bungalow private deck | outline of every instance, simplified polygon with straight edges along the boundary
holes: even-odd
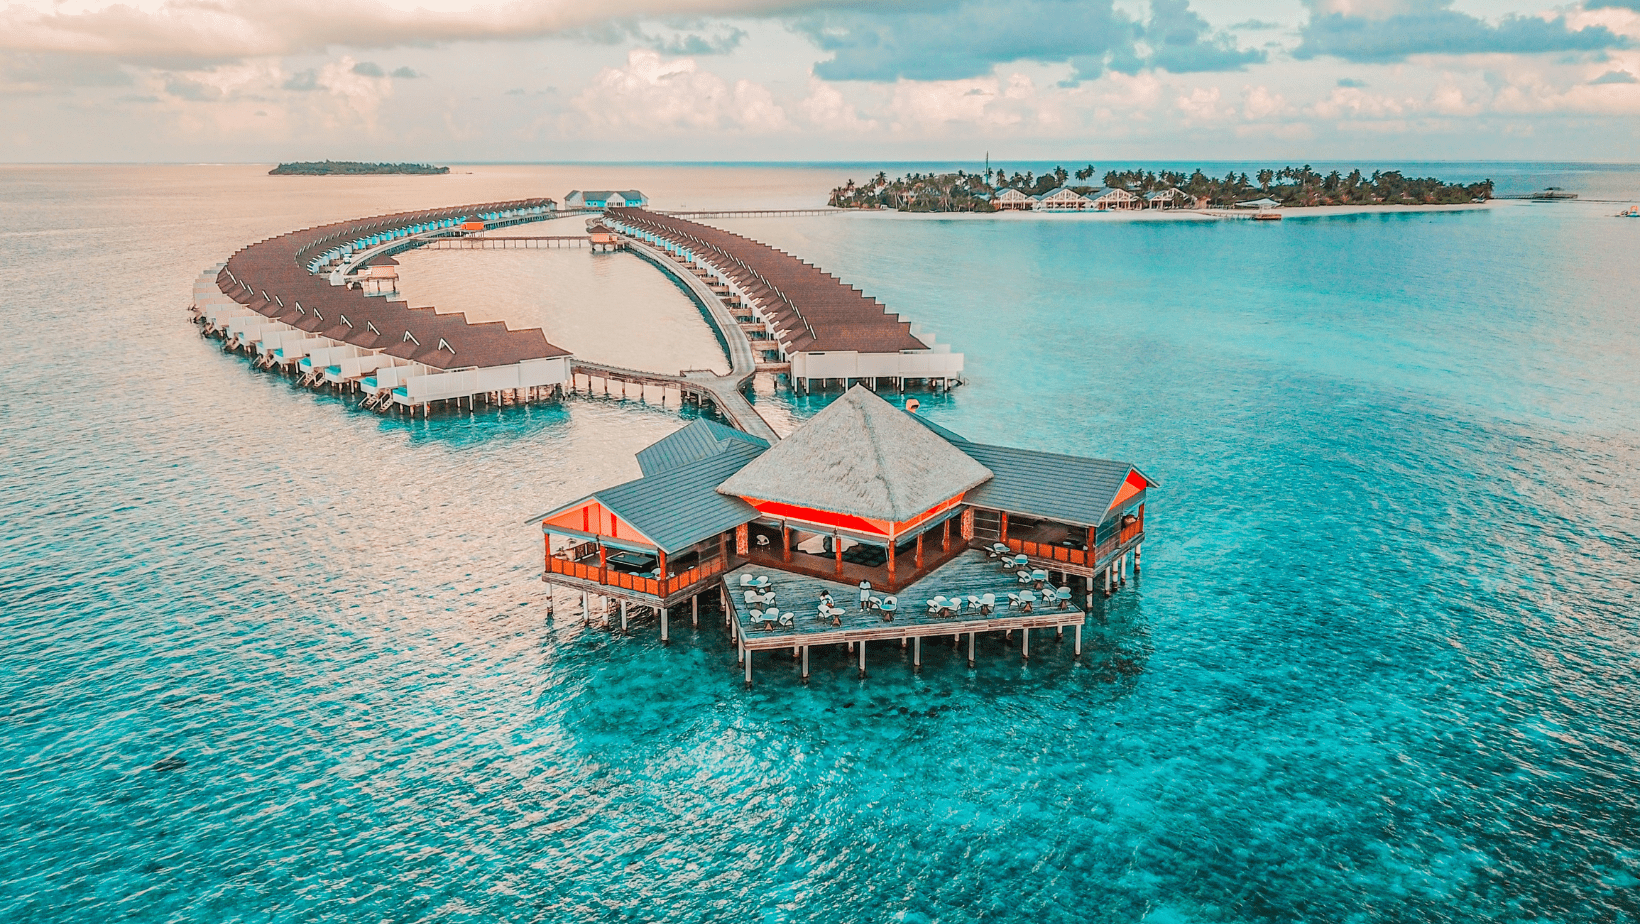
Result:
[[[813,645],[840,644],[857,646],[861,677],[866,673],[866,642],[899,640],[912,643],[914,667],[920,666],[922,638],[968,636],[968,661],[973,666],[977,633],[993,631],[1021,631],[1021,656],[1029,658],[1030,629],[1054,628],[1058,636],[1067,627],[1073,628],[1075,655],[1080,656],[1085,611],[1066,601],[1034,604],[1031,612],[1009,606],[1009,594],[1028,589],[1039,596],[1043,592],[1023,583],[983,551],[967,549],[900,592],[892,620],[885,620],[882,610],[861,608],[859,586],[749,563],[723,575],[726,612],[745,670],[746,683],[752,683],[752,652],[791,649],[802,657],[802,677],[809,677],[808,650]],[[751,610],[764,608],[746,602],[741,576],[767,576],[776,599],[772,606],[795,617],[790,626],[753,619]],[[981,597],[991,593],[997,601],[993,612],[985,614],[964,604],[961,612],[947,610],[945,616],[928,608],[927,601],[939,596]],[[821,618],[819,608],[822,593],[829,593],[834,603],[833,615]]]

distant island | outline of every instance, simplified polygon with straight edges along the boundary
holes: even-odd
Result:
[[[318,176],[325,175],[441,175],[450,173],[449,167],[424,164],[396,163],[373,163],[325,160],[321,162],[302,162],[282,163],[269,171],[269,175],[279,176],[284,175]]]
[[[982,173],[911,174],[892,181],[882,172],[862,185],[850,180],[832,191],[828,204],[843,208],[888,208],[910,212],[987,212],[1016,210],[1081,211],[1300,206],[1463,204],[1491,199],[1494,184],[1490,179],[1471,184],[1447,183],[1435,178],[1408,178],[1398,171],[1375,171],[1367,177],[1361,171],[1318,173],[1309,166],[1259,170],[1254,174],[1231,172],[1217,179],[1199,169],[1191,173],[1112,170],[1104,174],[1102,187],[1091,184],[1095,169],[1091,164],[1071,175],[1062,166],[1041,175],[987,169]]]

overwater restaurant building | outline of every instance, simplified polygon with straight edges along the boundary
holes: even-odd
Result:
[[[1005,598],[1011,579],[985,563],[1000,554],[999,546],[1068,583],[1080,577],[1088,602],[1125,574],[1130,554],[1136,568],[1144,533],[1144,505],[1152,482],[1129,463],[972,442],[887,402],[858,385],[776,445],[700,419],[638,453],[642,477],[561,506],[539,517],[545,538],[545,582],[620,601],[623,619],[629,604],[658,608],[665,634],[667,609],[720,591],[737,621],[745,618],[738,575],[749,567],[768,569],[802,593],[782,602],[812,624],[819,592],[851,597],[862,580],[882,595],[911,594],[899,610],[922,609],[921,587],[979,595],[987,588]],[[1065,593],[1050,625],[1068,626],[1070,594]]]

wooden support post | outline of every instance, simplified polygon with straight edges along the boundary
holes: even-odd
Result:
[[[1136,578],[1139,574],[1141,569],[1141,564],[1142,542],[1135,545],[1134,552],[1133,570]]]
[[[924,533],[919,533],[916,538],[915,555],[915,568],[920,571],[924,566]]]
[[[1108,564],[1104,570],[1103,568],[1104,588],[1103,593],[1107,599],[1111,596],[1112,566]]]
[[[975,643],[977,632],[969,632],[968,659],[968,667],[972,669],[975,665]]]
[[[782,550],[782,561],[788,563],[792,562],[792,554],[789,527],[783,522],[781,528]]]
[[[668,642],[668,608],[662,605],[659,609],[660,629],[661,639],[664,644]]]
[[[897,541],[891,536],[888,541],[887,564],[890,589],[895,591],[896,573],[896,551]]]
[[[628,625],[628,601],[622,600],[619,605],[620,611],[620,627],[623,634],[627,633]]]
[[[698,596],[700,595],[696,594],[691,597],[691,623],[692,627],[698,627]]]
[[[1006,543],[1007,539],[1008,525],[1008,516],[1005,511],[1000,513],[999,540]]]
[[[913,638],[913,662],[914,670],[920,670],[921,664],[920,646],[921,636]]]
[[[1030,630],[1029,628],[1022,627],[1022,659],[1029,660],[1029,652]]]
[[[1079,659],[1081,652],[1082,625],[1078,623],[1074,628],[1074,656]]]
[[[599,580],[600,584],[608,585],[608,579],[607,549],[600,541],[598,546],[599,556]]]
[[[866,676],[865,657],[866,643],[863,639],[858,642],[859,675],[862,679]]]
[[[809,646],[802,646],[802,657],[801,678],[806,683],[810,675],[809,664]]]
[[[951,531],[950,526],[951,522],[949,518],[942,524],[942,553],[948,553],[950,550]]]
[[[833,540],[835,556],[835,573],[840,578],[843,573],[843,565],[842,542],[840,535],[834,533]]]
[[[745,675],[745,683],[748,689],[752,686],[752,657],[750,649],[746,649],[743,656]]]

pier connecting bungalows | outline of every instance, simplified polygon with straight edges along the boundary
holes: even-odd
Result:
[[[624,631],[631,605],[655,608],[666,639],[669,611],[687,602],[695,620],[701,595],[720,598],[750,682],[751,652],[787,648],[806,662],[809,645],[858,644],[863,672],[865,642],[892,638],[917,647],[930,636],[968,637],[970,661],[976,632],[1021,630],[1026,657],[1032,628],[1074,629],[1078,653],[1082,621],[1096,594],[1107,596],[1140,568],[1146,494],[1154,483],[1128,463],[976,443],[892,405],[858,385],[775,445],[702,419],[639,453],[642,477],[561,506],[539,517],[545,539],[544,581],[580,591],[587,614],[592,596],[618,600]]]
[[[908,380],[946,389],[959,382],[965,358],[924,330],[887,312],[882,304],[813,265],[763,243],[704,224],[634,208],[608,208],[602,223],[617,233],[705,269],[714,288],[756,337],[764,364],[783,364],[795,388],[807,391],[817,382],[836,381],[844,385],[866,379],[886,379],[903,386]]]
[[[437,402],[467,401],[469,408],[480,395],[524,400],[557,394],[570,378],[570,353],[548,342],[540,329],[511,330],[502,322],[472,323],[464,315],[412,307],[397,298],[397,274],[391,254],[430,241],[552,216],[552,200],[535,199],[403,213],[322,226],[280,236],[242,248],[225,263],[208,268],[195,283],[194,308],[206,331],[222,337],[231,348],[253,352],[258,364],[299,373],[307,385],[328,385],[366,392],[368,406],[426,412]]]

